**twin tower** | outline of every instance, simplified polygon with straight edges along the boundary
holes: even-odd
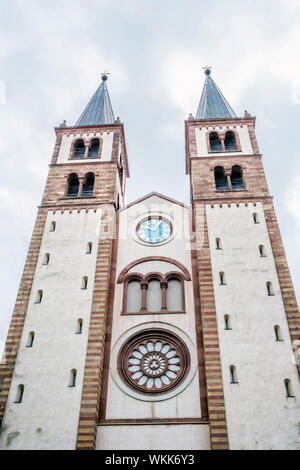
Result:
[[[197,115],[185,121],[186,171],[190,176],[191,206],[186,205],[158,193],[152,193],[125,206],[124,197],[129,170],[123,124],[114,116],[107,88],[107,76],[103,74],[101,84],[75,125],[67,126],[65,122],[55,129],[56,141],[43,197],[39,208],[2,359],[0,385],[1,449],[86,449],[90,450],[159,449],[211,450],[224,449],[300,449],[300,397],[299,374],[300,318],[294,291],[255,133],[255,118],[248,113],[238,118],[207,71]]]

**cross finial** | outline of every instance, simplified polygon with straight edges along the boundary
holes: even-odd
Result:
[[[201,67],[204,69],[204,73],[207,75],[210,75],[211,73],[211,68],[213,68],[209,66],[208,66]]]
[[[106,81],[108,78],[109,72],[103,72],[102,74],[101,72],[101,77],[103,81]]]

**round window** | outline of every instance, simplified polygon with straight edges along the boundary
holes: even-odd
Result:
[[[159,393],[164,392],[178,385],[184,378],[189,370],[190,364],[190,356],[186,345],[176,336],[172,333],[162,330],[146,330],[130,338],[121,348],[118,357],[118,364],[119,372],[123,380],[132,388],[139,391],[147,393]]]

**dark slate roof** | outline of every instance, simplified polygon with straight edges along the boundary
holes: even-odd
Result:
[[[75,125],[78,126],[90,125],[107,124],[111,124],[115,122],[114,114],[113,111],[106,83],[107,79],[108,78],[106,74],[103,74],[101,83],[85,109]]]
[[[210,75],[210,69],[205,69],[206,78],[200,101],[196,115],[196,119],[206,119],[225,118],[229,118],[236,117],[235,113],[223,95]]]

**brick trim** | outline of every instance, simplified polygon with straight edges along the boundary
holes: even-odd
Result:
[[[141,258],[134,261],[127,265],[121,272],[118,277],[117,283],[118,282],[119,283],[123,282],[124,277],[132,267],[133,267],[144,262],[153,261],[164,261],[175,265],[184,273],[185,279],[186,281],[190,281],[191,279],[190,275],[187,269],[179,262],[171,258],[160,256],[151,256],[149,257]]]
[[[208,413],[210,425],[211,446],[212,450],[224,450],[229,449],[225,409],[225,405],[221,367],[220,353],[218,336],[216,312],[211,263],[205,205],[199,203],[194,205],[194,217],[198,266],[198,272],[200,296],[200,304],[202,320],[204,353],[207,391],[207,397]]]
[[[298,305],[286,257],[274,207],[272,203],[265,203],[263,206],[270,240],[276,267],[279,282],[284,305],[292,343],[295,351],[299,347],[300,337],[300,317]],[[299,376],[300,378],[300,362],[297,366]]]
[[[103,211],[98,249],[94,286],[94,291],[90,323],[84,376],[78,430],[76,446],[77,450],[94,450],[96,443],[96,436],[102,384],[106,327],[108,312],[110,307],[109,296],[111,277],[113,245],[113,241],[115,236],[115,221],[116,215],[114,207],[108,205]]]
[[[38,213],[32,235],[27,256],[13,313],[5,345],[3,359],[0,370],[0,381],[1,385],[0,396],[0,420],[3,419],[12,378],[14,370],[25,319],[34,276],[35,272],[47,215],[47,211],[38,208]]]

